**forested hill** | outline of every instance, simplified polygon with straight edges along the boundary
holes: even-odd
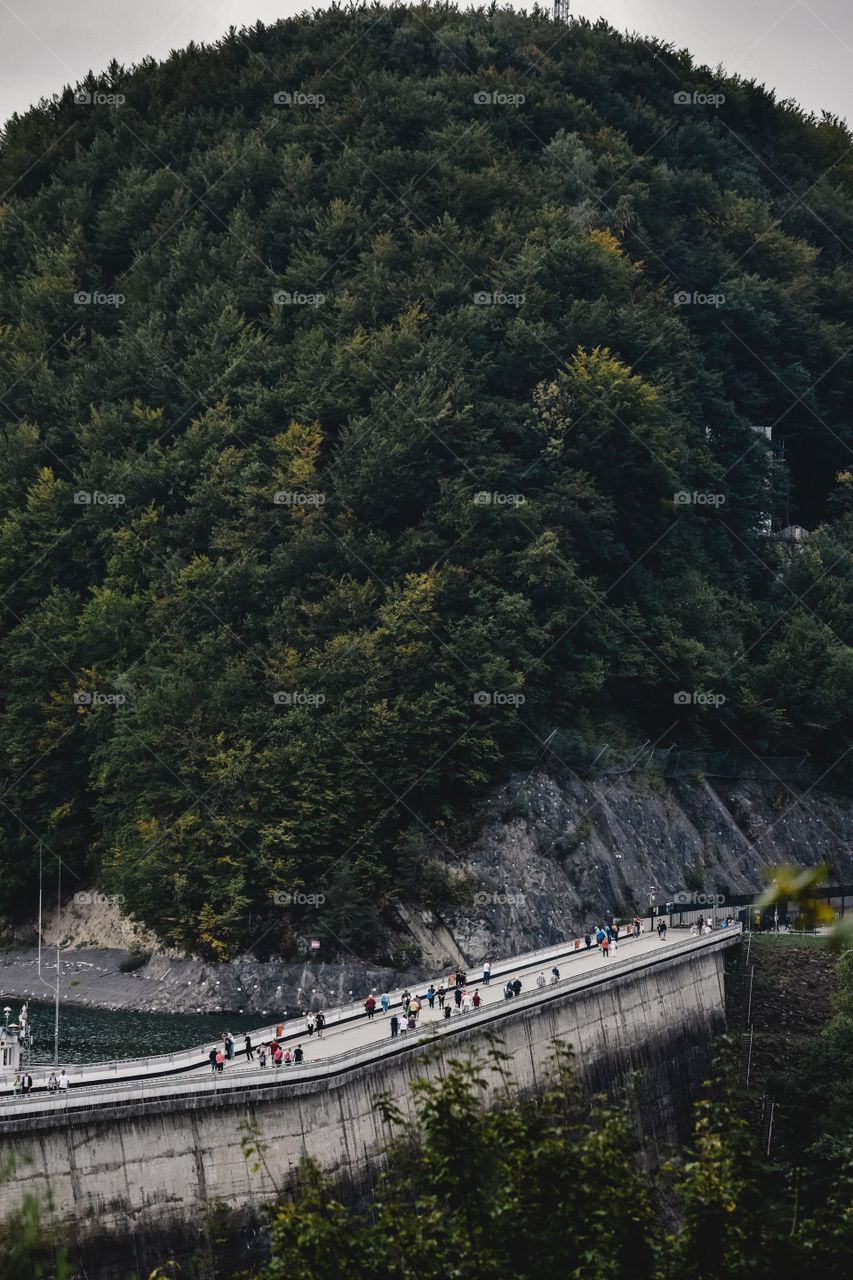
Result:
[[[754,84],[713,74],[673,48],[596,26],[491,8],[470,14],[442,5],[336,9],[238,33],[128,70],[117,65],[7,123],[0,151],[0,311],[2,724],[2,911],[19,916],[34,901],[41,844],[47,882],[62,858],[64,890],[97,881],[171,944],[222,958],[243,946],[292,954],[301,935],[364,952],[381,950],[383,913],[396,895],[444,892],[432,855],[457,848],[461,821],[478,792],[506,772],[607,742],[672,742],[775,754],[811,752],[831,765],[852,745],[853,438],[853,138],[836,119],[813,119]],[[793,552],[768,534],[793,523],[813,531]]]

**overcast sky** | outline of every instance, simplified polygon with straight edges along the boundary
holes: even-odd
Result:
[[[794,97],[811,110],[827,109],[853,122],[853,0],[601,0],[571,0],[571,12],[592,18],[603,16],[619,28],[653,35],[689,48],[700,61],[724,67],[774,87],[780,97]],[[162,57],[192,40],[212,41],[228,28],[263,20],[268,22],[309,7],[304,0],[117,0],[0,0],[0,120],[79,79],[90,69],[101,70],[113,57],[127,65],[147,55]],[[311,0],[319,8],[323,0]]]

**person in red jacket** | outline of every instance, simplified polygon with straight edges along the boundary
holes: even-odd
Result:
[[[373,995],[371,993],[364,1002],[364,1006],[368,1019],[372,1019],[373,1018],[376,1006],[376,1001]]]

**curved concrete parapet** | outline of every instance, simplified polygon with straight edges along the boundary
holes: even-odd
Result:
[[[555,1041],[570,1045],[591,1089],[611,1088],[637,1073],[644,1130],[654,1144],[676,1136],[695,1088],[707,1072],[709,1040],[724,1027],[723,953],[741,939],[734,927],[708,936],[658,945],[568,976],[557,984],[456,1017],[401,1039],[373,1040],[298,1068],[242,1071],[220,1077],[158,1079],[76,1090],[65,1096],[30,1097],[5,1106],[0,1114],[0,1138],[16,1166],[15,1177],[0,1186],[0,1216],[17,1206],[25,1193],[50,1191],[65,1235],[82,1257],[97,1255],[99,1275],[111,1274],[105,1258],[115,1252],[117,1276],[130,1223],[139,1266],[152,1267],[189,1235],[201,1233],[212,1201],[239,1213],[275,1196],[290,1181],[303,1155],[310,1155],[332,1175],[363,1183],[389,1137],[374,1101],[379,1094],[389,1095],[404,1114],[412,1114],[411,1081],[422,1075],[440,1079],[449,1059],[497,1045],[507,1057],[506,1066],[518,1091],[536,1089],[547,1075]],[[253,1173],[241,1153],[242,1126],[250,1119],[267,1145],[262,1169]],[[487,1068],[495,1088],[506,1083]]]

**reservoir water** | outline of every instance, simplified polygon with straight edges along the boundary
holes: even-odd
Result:
[[[72,1006],[60,1008],[60,1064],[131,1058],[169,1052],[219,1041],[228,1029],[236,1036],[270,1021],[258,1015],[206,1014],[198,1015],[116,1012]],[[31,1001],[29,1006],[33,1037],[32,1064],[52,1064],[54,1049],[54,1005]],[[17,1019],[20,1003],[9,1001],[13,1008],[13,1017]]]

